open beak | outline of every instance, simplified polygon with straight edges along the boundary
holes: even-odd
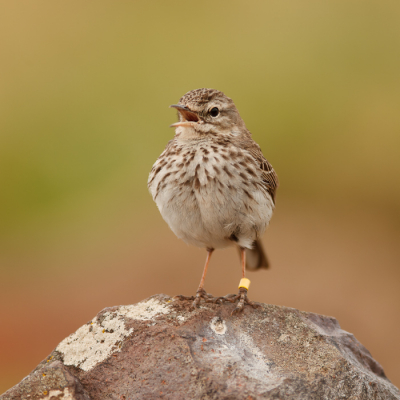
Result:
[[[185,106],[174,104],[176,105],[170,105],[170,108],[174,108],[178,110],[181,116],[182,120],[171,125],[170,126],[170,127],[189,126],[193,126],[193,124],[199,121],[199,119],[196,113],[190,110]]]

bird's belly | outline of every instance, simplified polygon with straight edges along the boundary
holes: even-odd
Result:
[[[240,246],[250,248],[253,242],[263,234],[272,215],[273,207],[271,199],[260,191],[250,191],[251,199],[244,192],[235,186],[227,186],[216,180],[205,185],[197,187],[193,184],[182,187],[172,187],[159,193],[156,202],[163,217],[176,235],[187,243],[200,247],[211,248],[220,248],[229,246],[237,242]]]
[[[198,247],[215,248],[226,247],[231,243],[226,239],[219,223],[219,230],[216,223],[211,227],[203,217],[205,210],[203,205],[198,202],[195,191],[191,187],[187,186],[179,189],[175,188],[161,191],[157,197],[156,202],[162,216],[176,236],[188,243]]]

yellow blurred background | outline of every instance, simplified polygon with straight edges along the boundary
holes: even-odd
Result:
[[[247,126],[280,177],[276,212],[264,240],[273,269],[251,274],[250,299],[335,316],[344,330],[350,331],[369,349],[394,384],[400,387],[400,180],[400,3],[395,1],[316,1],[288,2],[266,1],[152,1],[40,1],[2,0],[0,20],[0,393],[19,382],[63,339],[105,307],[136,302],[156,293],[191,295],[196,291],[205,258],[205,250],[190,247],[176,238],[163,221],[146,188],[149,169],[175,132],[168,125],[176,121],[176,113],[167,107],[188,91],[200,87],[218,88],[233,98]],[[233,248],[214,253],[205,288],[216,296],[235,292],[240,276],[239,260]]]

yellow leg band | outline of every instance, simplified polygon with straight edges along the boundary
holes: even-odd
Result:
[[[250,280],[246,278],[242,278],[239,284],[238,288],[246,288],[248,291],[250,284]]]

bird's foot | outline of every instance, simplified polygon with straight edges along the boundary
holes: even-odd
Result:
[[[241,288],[240,287],[239,292],[237,295],[233,294],[229,294],[225,296],[217,298],[212,302],[218,303],[229,302],[234,303],[238,301],[238,303],[236,307],[231,314],[232,315],[237,314],[243,311],[243,310],[246,304],[254,308],[257,308],[262,307],[258,304],[253,302],[248,299],[247,294],[248,290],[245,288]]]
[[[196,296],[187,296],[179,295],[175,296],[176,299],[181,300],[193,300],[192,306],[193,310],[194,308],[198,308],[201,300],[202,298],[206,302],[212,303],[216,298],[212,295],[208,293],[203,289],[198,289],[196,293]]]
[[[232,315],[237,314],[243,311],[246,304],[254,308],[258,308],[262,306],[257,303],[250,301],[247,296],[247,288],[240,288],[237,295],[233,294],[229,294],[225,296],[221,297],[215,297],[208,293],[204,289],[200,289],[196,292],[196,296],[187,296],[179,295],[175,296],[175,299],[182,300],[193,300],[192,307],[193,309],[198,308],[202,298],[205,303],[221,304],[225,302],[235,303],[238,302],[236,307],[231,314]]]
[[[248,290],[245,288],[240,288],[237,297],[239,301],[236,307],[232,312],[231,315],[237,314],[243,311],[245,305],[248,305],[254,308],[257,308],[261,306],[253,302],[248,299],[247,294]]]

